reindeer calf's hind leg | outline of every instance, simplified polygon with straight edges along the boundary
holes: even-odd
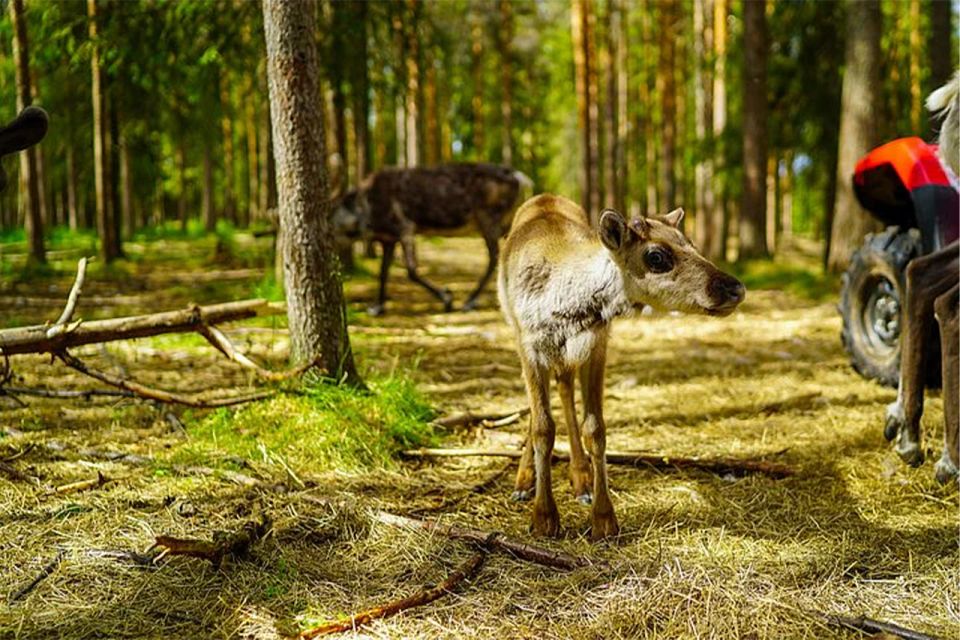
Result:
[[[533,416],[531,415],[528,425],[526,440],[524,446],[523,452],[520,459],[515,484],[515,488],[511,496],[514,501],[526,501],[531,499],[535,493],[535,470],[533,456]]]
[[[523,368],[531,409],[531,435],[536,480],[531,529],[534,534],[540,536],[555,536],[559,534],[560,528],[559,513],[552,493],[551,462],[555,436],[555,424],[550,412],[549,399],[549,375],[546,368],[524,361]]]
[[[960,316],[960,286],[956,285],[949,291],[935,300],[935,312],[941,330],[943,404],[945,423],[944,451],[935,466],[935,476],[940,483],[947,483],[957,478],[960,467],[960,404]]]
[[[592,474],[589,460],[585,454],[582,443],[580,427],[577,417],[574,396],[574,370],[568,370],[557,375],[558,388],[563,410],[568,436],[570,451],[569,473],[574,495],[579,503],[586,505],[592,503]]]

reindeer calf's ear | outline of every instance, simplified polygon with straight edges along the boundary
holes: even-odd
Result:
[[[599,222],[599,236],[602,243],[609,251],[618,251],[622,246],[625,240],[627,230],[626,221],[620,213],[611,209],[606,209],[601,214]]]
[[[677,208],[664,216],[663,219],[667,224],[676,228],[679,228],[679,225],[682,220],[684,216],[684,210],[681,208]]]

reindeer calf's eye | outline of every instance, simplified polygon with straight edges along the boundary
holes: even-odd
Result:
[[[655,247],[647,250],[644,254],[644,262],[649,271],[656,273],[664,273],[673,269],[673,258],[669,251],[661,247]]]

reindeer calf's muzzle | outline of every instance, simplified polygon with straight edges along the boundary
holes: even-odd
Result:
[[[708,294],[715,305],[707,310],[708,315],[722,316],[730,314],[745,299],[745,287],[737,278],[723,273],[718,273],[711,280],[708,286]]]

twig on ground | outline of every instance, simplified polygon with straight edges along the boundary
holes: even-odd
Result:
[[[135,551],[106,549],[89,549],[82,552],[82,555],[93,558],[100,558],[121,561],[128,561],[139,566],[150,567],[155,566],[155,561],[159,554],[155,553],[141,554]]]
[[[244,367],[253,370],[259,377],[272,381],[282,381],[301,375],[310,369],[320,364],[318,360],[302,365],[286,371],[276,372],[262,368],[242,353],[238,351],[226,335],[215,326],[204,325],[198,328],[198,332],[213,346],[230,360]]]
[[[207,541],[195,539],[183,539],[170,536],[157,536],[155,543],[151,548],[161,550],[156,560],[168,555],[181,555],[205,559],[210,561],[214,567],[219,568],[226,557],[240,557],[246,554],[251,546],[263,538],[270,529],[272,523],[266,516],[262,516],[259,521],[246,523],[239,531],[231,533],[218,532],[214,536],[213,541]]]
[[[38,478],[29,475],[22,472],[8,462],[0,461],[0,472],[7,476],[13,480],[32,483],[33,484],[39,484]]]
[[[819,618],[829,625],[847,628],[870,634],[889,634],[907,640],[940,640],[938,637],[910,629],[891,623],[876,620],[863,616],[851,617],[834,614],[827,614],[819,612],[807,612],[813,616]]]
[[[63,485],[54,488],[53,492],[61,495],[78,492],[90,489],[101,487],[111,481],[98,470],[96,478],[79,481]]]
[[[300,633],[298,637],[307,640],[320,636],[354,630],[374,620],[391,616],[403,611],[428,604],[455,590],[461,583],[472,578],[481,567],[487,555],[484,550],[473,555],[438,585],[423,589],[410,596],[352,615],[348,618],[324,623]]]
[[[43,567],[38,575],[8,598],[8,603],[13,603],[22,599],[35,589],[41,582],[52,574],[61,563],[67,553],[63,550],[60,550],[51,562]]]
[[[68,299],[60,316],[53,325],[47,330],[46,335],[47,339],[51,339],[62,333],[70,331],[68,324],[73,316],[84,281],[87,262],[87,258],[83,257],[78,261],[77,272],[74,283],[68,295]]]
[[[70,399],[79,398],[88,400],[92,397],[124,397],[129,398],[137,396],[133,392],[121,390],[107,389],[73,390],[64,390],[40,388],[8,387],[1,387],[0,393],[11,393],[21,395],[37,397],[63,399]]]
[[[484,493],[498,482],[512,467],[512,463],[509,462],[479,483],[462,492],[458,495],[453,497],[444,499],[440,504],[434,506],[411,510],[410,513],[417,515],[429,513],[443,512],[462,503],[470,496]]]
[[[164,403],[178,404],[194,408],[214,408],[230,406],[264,399],[273,396],[273,392],[259,392],[242,396],[211,399],[202,399],[188,397],[158,389],[148,387],[139,383],[90,368],[83,362],[70,354],[65,349],[54,354],[67,366],[107,384],[132,393],[137,396]]]
[[[432,422],[433,426],[444,428],[450,428],[468,426],[480,423],[489,423],[485,426],[504,426],[512,423],[529,414],[529,408],[523,408],[517,410],[505,413],[479,414],[474,414],[469,412],[442,417],[437,419]]]
[[[499,533],[423,520],[378,511],[374,513],[374,518],[379,522],[403,528],[424,530],[436,533],[452,539],[468,541],[480,545],[485,545],[492,550],[499,550],[519,559],[549,567],[567,570],[599,564],[584,556],[574,556],[561,551],[556,551],[510,539]]]
[[[796,469],[784,464],[762,460],[723,458],[693,458],[625,452],[606,451],[606,459],[608,464],[636,466],[647,466],[657,469],[678,469],[693,468],[723,475],[729,474],[741,476],[753,473],[764,474],[774,478],[782,478],[795,475]],[[422,448],[404,451],[402,455],[411,458],[463,457],[471,456],[521,458],[522,452],[518,450],[507,450]],[[556,461],[568,461],[570,457],[567,451],[555,450],[552,457]]]

